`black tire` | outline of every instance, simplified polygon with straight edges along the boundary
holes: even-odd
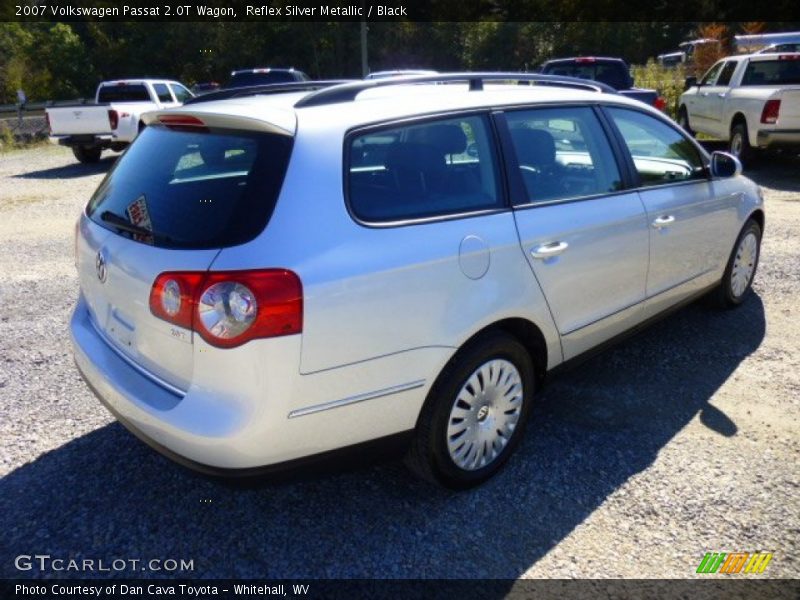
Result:
[[[742,304],[751,289],[756,273],[760,256],[760,248],[762,233],[760,226],[754,219],[748,219],[736,240],[724,272],[723,277],[718,287],[710,294],[709,298],[713,306],[724,309],[734,308]],[[752,266],[752,272],[743,290],[736,292],[733,274],[735,262],[742,259],[741,252],[743,242],[747,236],[751,234],[755,236],[755,255],[752,260],[746,260],[746,265]]]
[[[418,420],[412,445],[406,458],[406,463],[411,470],[425,479],[451,489],[468,489],[486,481],[500,470],[513,453],[523,436],[531,405],[535,386],[535,377],[532,359],[524,346],[515,338],[503,332],[489,334],[461,349],[445,367],[434,384],[424,404]],[[518,419],[509,436],[503,435],[497,438],[499,444],[506,443],[488,463],[481,467],[469,470],[456,464],[448,449],[448,424],[459,393],[473,374],[491,360],[502,360],[512,364],[517,371],[522,389]],[[483,431],[494,429],[495,412],[490,415],[489,427]],[[481,409],[477,409],[475,427],[479,426]],[[505,418],[503,413],[498,410],[496,414],[498,419]],[[483,446],[481,441],[475,446],[487,449],[490,445]],[[491,451],[496,452],[492,444]]]
[[[688,113],[685,106],[681,106],[678,113],[678,118],[677,123],[683,128],[685,132],[694,137],[697,134],[692,130],[689,122]]]
[[[748,136],[746,123],[740,121],[734,124],[731,129],[729,144],[729,152],[738,158],[743,165],[748,166],[752,166],[756,158],[756,150],[750,145]]]
[[[74,155],[77,160],[82,163],[97,163],[101,157],[102,149],[98,147],[73,146],[72,149]]]

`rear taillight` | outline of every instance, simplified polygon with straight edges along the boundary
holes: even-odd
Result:
[[[295,273],[282,269],[217,272],[169,272],[160,274],[154,282],[150,296],[150,309],[155,316],[198,333],[209,344],[227,348],[241,345],[252,339],[283,336],[302,332],[302,283]]]
[[[119,116],[116,110],[108,110],[108,117],[110,128],[113,130],[117,129],[118,124],[119,120]]]
[[[761,116],[761,123],[768,124],[775,124],[778,119],[781,102],[781,100],[768,100],[765,104]]]
[[[657,109],[661,111],[665,111],[666,107],[666,100],[661,96],[657,96],[653,103],[653,106]]]

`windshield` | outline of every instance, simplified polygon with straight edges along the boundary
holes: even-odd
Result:
[[[218,248],[244,243],[259,234],[266,226],[281,186],[291,147],[291,138],[275,134],[214,130],[179,131],[152,125],[144,130],[107,176],[89,202],[86,213],[95,223],[136,241],[160,247],[189,248]]]
[[[746,68],[741,85],[746,86],[767,85],[771,86],[793,84],[800,84],[800,55],[791,59],[781,59],[757,61],[751,61]]]

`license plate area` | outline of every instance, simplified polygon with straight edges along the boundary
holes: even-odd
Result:
[[[106,331],[107,335],[115,344],[128,352],[132,352],[135,347],[135,327],[128,322],[116,309],[110,307]]]

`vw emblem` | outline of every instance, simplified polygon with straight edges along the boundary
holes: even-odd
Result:
[[[106,260],[103,255],[102,251],[98,251],[95,264],[97,276],[100,282],[104,283],[107,278],[107,269]]]

